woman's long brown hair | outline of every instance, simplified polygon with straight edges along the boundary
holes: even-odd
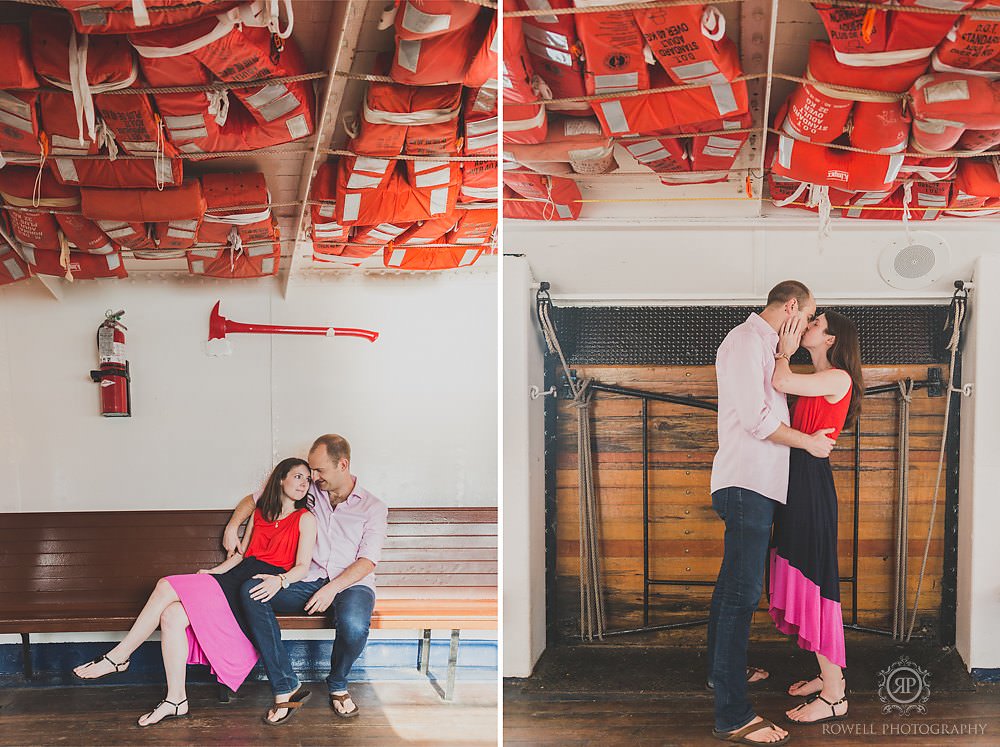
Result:
[[[835,341],[827,353],[828,360],[833,367],[844,370],[850,375],[852,381],[851,398],[844,428],[852,428],[860,414],[865,388],[863,378],[859,338],[856,324],[848,318],[834,311],[826,311],[824,315],[826,323],[826,333],[835,337]]]
[[[270,475],[257,503],[263,517],[267,521],[276,521],[281,514],[281,482],[290,472],[295,467],[301,465],[309,472],[309,466],[307,462],[299,458],[287,458],[278,463]],[[308,494],[300,501],[296,502],[296,508],[310,508],[311,499]]]

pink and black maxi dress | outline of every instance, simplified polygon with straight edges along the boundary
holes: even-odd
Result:
[[[792,448],[791,452],[787,504],[777,506],[770,555],[769,612],[778,629],[787,635],[796,635],[800,647],[823,655],[836,665],[846,667],[845,643],[839,584],[838,549],[838,502],[829,459],[814,457],[806,451]],[[823,397],[799,397],[793,409],[792,428],[808,434],[827,428],[836,429],[829,436],[835,439],[843,428],[851,400],[849,390],[838,402],[831,404]]]
[[[254,515],[254,529],[245,559],[224,574],[181,574],[166,577],[180,599],[190,623],[187,629],[188,651],[187,663],[208,665],[218,680],[234,691],[239,688],[258,660],[258,653],[250,638],[240,599],[240,589],[243,583],[258,573],[275,574],[286,572],[294,566],[299,538],[299,522],[306,509],[299,509],[283,519],[267,522],[257,508]]]

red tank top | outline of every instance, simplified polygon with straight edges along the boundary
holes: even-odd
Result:
[[[294,566],[299,540],[299,525],[302,514],[308,509],[298,509],[284,518],[277,521],[266,521],[258,507],[254,512],[254,526],[250,542],[245,554],[246,557],[255,557],[262,561],[288,570]]]
[[[799,397],[794,406],[791,427],[806,434],[812,434],[821,429],[830,428],[836,429],[827,436],[835,440],[840,434],[845,422],[851,399],[853,384],[838,402],[832,404],[828,402],[824,396],[809,397],[805,396]]]

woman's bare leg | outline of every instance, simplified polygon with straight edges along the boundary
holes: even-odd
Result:
[[[181,603],[174,602],[166,607],[160,616],[161,648],[167,683],[167,692],[165,701],[152,711],[140,717],[138,723],[143,726],[155,724],[168,715],[181,715],[188,712],[186,689],[186,670],[188,651],[188,644],[186,630],[190,622]]]
[[[177,594],[169,582],[165,579],[161,578],[131,628],[121,642],[104,655],[113,662],[119,664],[128,660],[131,655],[159,626],[162,613],[171,604],[179,601]],[[85,679],[101,677],[114,671],[114,666],[105,659],[101,659],[95,663],[88,663],[78,666],[73,670],[76,675]]]

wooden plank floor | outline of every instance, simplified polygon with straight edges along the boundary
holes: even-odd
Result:
[[[240,697],[229,704],[217,703],[215,686],[204,685],[189,686],[190,718],[169,721],[144,729],[135,725],[136,718],[162,699],[163,689],[160,685],[124,686],[83,685],[69,688],[0,688],[0,746],[52,745],[340,745],[386,747],[393,745],[475,747],[497,744],[497,686],[488,682],[458,682],[454,702],[444,703],[428,682],[368,682],[351,687],[362,714],[356,720],[339,720],[328,707],[325,683],[309,683],[313,696],[294,718],[280,727],[267,727],[260,719],[272,697],[265,682],[247,682],[240,691]]]
[[[505,746],[549,745],[593,747],[721,744],[712,738],[713,696],[705,687],[705,646],[624,646],[613,644],[555,647],[546,651],[531,678],[505,681],[503,739]],[[973,683],[956,652],[927,642],[898,643],[886,638],[848,632],[849,717],[845,721],[819,726],[788,725],[795,745],[860,745],[893,743],[903,745],[1000,745],[1000,685]],[[769,669],[770,679],[751,686],[751,700],[758,712],[782,725],[784,712],[801,701],[784,693],[790,683],[815,673],[815,657],[790,643],[753,640],[750,645],[750,663]],[[905,655],[931,673],[927,714],[902,717],[882,714],[877,689],[877,673]],[[941,733],[964,728],[965,734]]]

